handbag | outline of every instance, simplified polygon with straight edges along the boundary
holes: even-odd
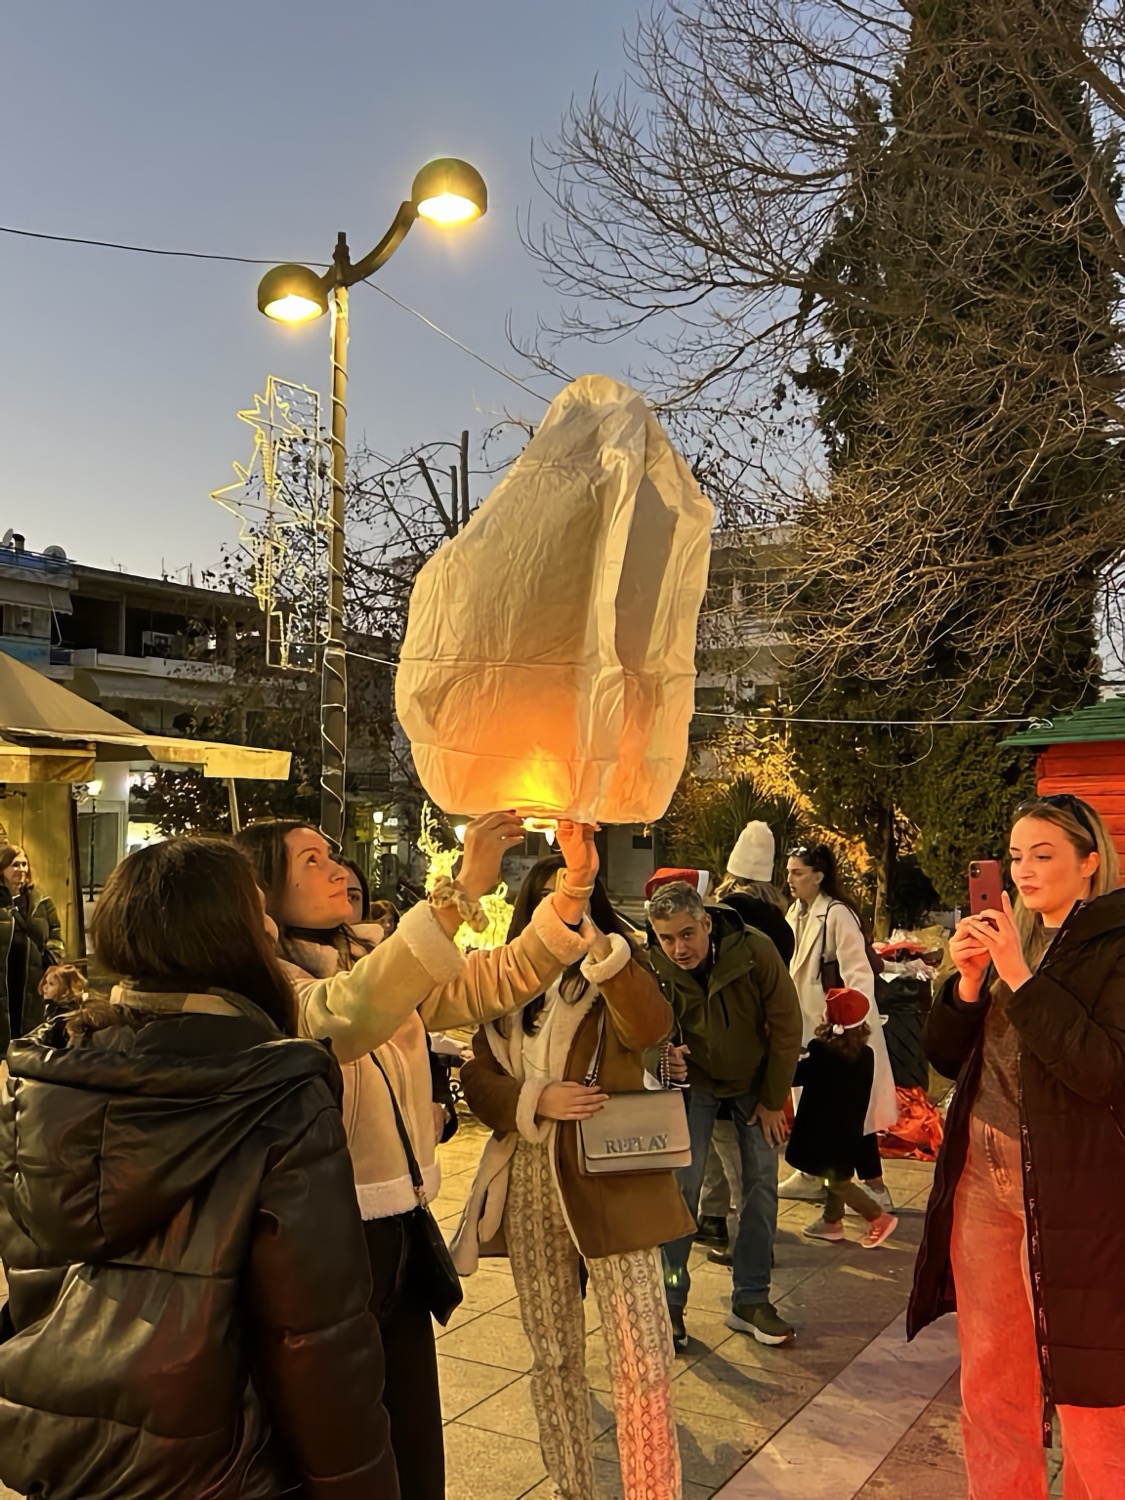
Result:
[[[683,1094],[679,1090],[663,1087],[659,1089],[615,1093],[594,1117],[578,1122],[578,1163],[581,1174],[589,1176],[648,1173],[678,1169],[690,1165],[692,1154]],[[596,1085],[604,1054],[605,1040],[605,1011],[603,1007],[594,1059],[586,1079],[587,1087]]]
[[[397,1099],[384,1068],[373,1051],[370,1056],[384,1079],[390,1099],[417,1203],[417,1207],[404,1217],[408,1242],[419,1268],[424,1268],[426,1298],[431,1314],[444,1327],[464,1297],[460,1279],[441,1231],[429,1208],[422,1173],[409,1138]]]

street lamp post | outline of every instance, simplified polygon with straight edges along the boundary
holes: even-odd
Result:
[[[371,252],[353,265],[345,234],[340,232],[330,268],[322,275],[303,265],[287,264],[269,270],[258,285],[258,308],[264,315],[289,324],[304,324],[327,312],[331,295],[332,382],[331,387],[331,502],[329,525],[329,571],[327,628],[322,661],[321,718],[322,762],[321,791],[321,829],[333,848],[342,849],[345,824],[345,777],[347,742],[347,682],[344,610],[348,289],[373,274],[393,255],[418,217],[443,226],[463,225],[482,216],[487,210],[487,190],[482,177],[469,163],[445,157],[423,167],[415,178],[410,199],[402,203],[389,230]]]

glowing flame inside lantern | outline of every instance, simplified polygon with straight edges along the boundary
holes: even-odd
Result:
[[[530,832],[542,832],[549,847],[553,847],[556,841],[556,834],[558,823],[557,819],[542,817],[525,817],[523,821],[524,829]]]

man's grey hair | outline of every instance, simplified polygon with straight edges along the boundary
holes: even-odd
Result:
[[[686,881],[674,881],[658,888],[649,903],[648,916],[650,921],[668,920],[682,914],[689,915],[694,921],[701,921],[706,914],[705,905],[697,890]]]

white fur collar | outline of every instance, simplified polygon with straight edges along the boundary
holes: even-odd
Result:
[[[549,1028],[547,1067],[549,1075],[554,1080],[563,1080],[571,1048],[582,1021],[600,996],[594,985],[589,987],[581,999],[572,1004],[563,1000],[560,993],[560,981],[555,981],[548,991],[540,1025]],[[517,1012],[509,1019],[510,1031],[506,1036],[494,1021],[485,1027],[485,1033],[494,1056],[507,1073],[519,1082],[524,1083],[523,1049],[526,1036],[522,1026],[521,1014]]]

